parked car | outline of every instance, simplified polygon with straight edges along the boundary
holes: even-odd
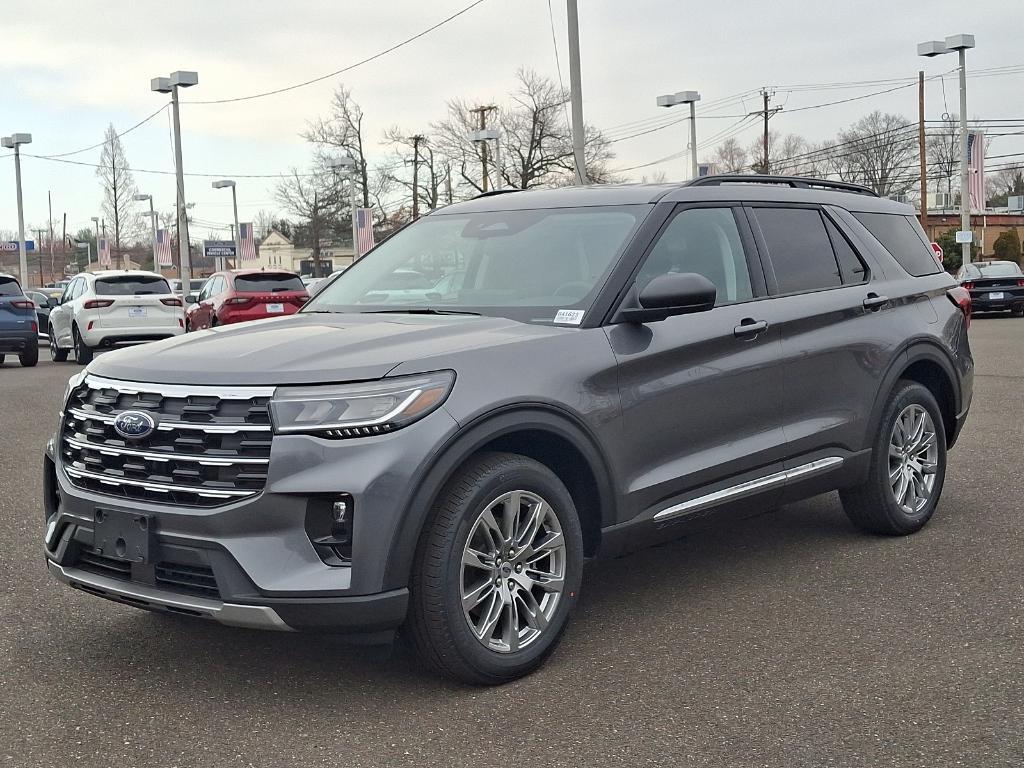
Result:
[[[481,685],[509,681],[537,668],[558,644],[579,596],[584,558],[617,553],[673,537],[714,514],[751,514],[836,488],[851,522],[872,534],[903,535],[922,529],[937,508],[952,448],[971,405],[973,365],[968,336],[971,297],[938,267],[912,208],[846,182],[726,175],[675,185],[594,186],[490,194],[429,213],[376,247],[293,316],[103,356],[70,383],[58,429],[44,460],[45,549],[52,575],[91,594],[153,610],[190,614],[248,627],[387,633],[402,625],[424,659],[447,675]],[[448,299],[374,302],[380,288],[416,267],[442,270],[455,252],[466,263],[463,284]]]
[[[961,285],[970,292],[973,311],[1010,311],[1017,316],[1024,316],[1024,274],[1017,263],[1010,261],[999,261],[991,260],[975,262],[962,266],[957,276]]]
[[[84,365],[92,361],[95,348],[163,339],[185,332],[181,298],[173,294],[167,280],[159,274],[150,272],[111,270],[79,274],[65,289],[59,304],[50,311],[48,339],[52,360],[63,363],[72,353],[76,363]]]
[[[11,274],[0,272],[0,365],[4,362],[7,354],[16,353],[22,366],[27,367],[36,366],[38,359],[38,322],[33,301],[26,296],[17,278]]]
[[[311,298],[321,292],[335,281],[345,272],[344,268],[333,272],[329,275],[307,284],[307,290]]]
[[[208,278],[192,278],[189,282],[190,289],[188,293],[193,293],[198,294],[202,289]],[[178,294],[182,293],[182,281],[179,279],[171,279],[170,284],[172,292]]]
[[[25,291],[26,297],[30,299],[34,304],[37,318],[39,335],[48,336],[48,321],[50,310],[58,303],[60,292],[58,292],[58,298],[54,298],[50,295],[50,289],[32,289]]]
[[[191,331],[259,319],[289,315],[298,311],[308,299],[308,293],[299,276],[291,272],[276,270],[253,270],[222,271],[216,273],[208,280],[199,294],[188,296],[189,304],[186,314],[186,327]]]

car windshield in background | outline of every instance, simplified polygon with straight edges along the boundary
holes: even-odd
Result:
[[[973,269],[980,273],[980,277],[987,278],[1010,277],[1016,277],[1022,274],[1021,268],[1018,265],[1011,262],[1001,262],[1003,263],[976,265],[972,265]]]
[[[22,296],[22,291],[17,281],[12,278],[0,277],[0,296]]]
[[[171,293],[170,287],[166,279],[157,277],[135,276],[118,277],[98,278],[95,283],[95,293],[99,296],[158,295]]]
[[[305,287],[299,277],[294,275],[265,273],[250,275],[237,275],[234,282],[236,291],[243,292],[255,292],[262,293],[292,291],[304,291]]]
[[[460,214],[434,213],[391,237],[320,292],[303,311],[353,312],[392,311],[432,309],[507,317],[524,321],[551,322],[559,310],[587,310],[627,240],[649,210],[647,204],[538,210],[522,210]]]

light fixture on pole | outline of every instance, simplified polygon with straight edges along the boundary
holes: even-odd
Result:
[[[15,133],[10,136],[4,137],[0,141],[3,147],[14,150],[15,173],[16,179],[16,192],[19,247],[19,266],[20,278],[25,288],[29,286],[26,248],[24,226],[20,155],[19,147],[23,144],[31,143],[33,137],[28,133]]]
[[[500,134],[497,129],[481,129],[470,132],[467,137],[471,142],[480,143],[493,140],[495,144],[495,163],[497,180],[494,188],[500,191],[503,187],[502,172],[502,160]]]
[[[328,161],[328,166],[337,171],[344,169],[350,181],[351,201],[351,214],[353,261],[357,260],[359,256],[357,245],[357,210],[358,204],[356,182],[356,171],[357,161],[352,157],[347,155],[337,158],[333,158]]]
[[[153,271],[159,271],[158,260],[156,249],[156,217],[153,200],[150,194],[135,194],[133,199],[136,201],[149,201],[149,217],[151,221],[152,245]]]
[[[212,182],[212,188],[217,189],[226,188],[230,187],[232,194],[234,221],[233,237],[235,245],[235,264],[236,268],[240,264],[241,256],[240,237],[236,190],[236,182],[233,180],[219,180]]]
[[[185,203],[178,93],[179,88],[187,88],[198,84],[198,74],[193,71],[175,71],[168,77],[159,77],[151,79],[151,91],[171,94],[177,191],[176,199],[179,257],[179,276],[181,280],[183,301],[189,290],[191,274],[189,245],[188,224]]]
[[[75,246],[76,249],[79,250],[85,249],[87,252],[87,271],[91,271],[91,244],[87,241],[76,241]]]
[[[681,104],[690,104],[690,122],[691,178],[698,178],[698,170],[696,132],[695,105],[701,98],[699,93],[695,91],[684,91],[657,97],[656,104],[660,107],[670,107]]]
[[[966,50],[975,47],[975,37],[970,34],[959,34],[946,37],[944,41],[934,40],[918,44],[917,49],[918,56],[933,57],[954,52],[958,52],[959,64],[960,108],[960,165],[961,187],[960,193],[961,221],[961,228],[955,237],[961,244],[963,265],[970,264],[971,256],[970,250],[973,237],[971,233],[970,222],[969,166],[968,153],[966,76]]]

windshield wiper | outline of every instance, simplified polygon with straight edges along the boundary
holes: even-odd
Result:
[[[393,309],[363,310],[361,313],[366,314],[373,314],[377,313],[386,314],[408,314],[431,315],[465,315],[480,316],[482,313],[463,310],[455,310],[441,309],[430,307],[409,307],[411,308]]]

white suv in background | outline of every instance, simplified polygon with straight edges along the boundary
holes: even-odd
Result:
[[[49,321],[49,345],[53,361],[62,362],[72,353],[76,362],[84,365],[91,361],[94,349],[119,343],[157,340],[184,333],[184,313],[180,297],[173,294],[167,279],[157,273],[141,271],[103,271],[77,275],[66,288],[58,305],[51,310]]]

